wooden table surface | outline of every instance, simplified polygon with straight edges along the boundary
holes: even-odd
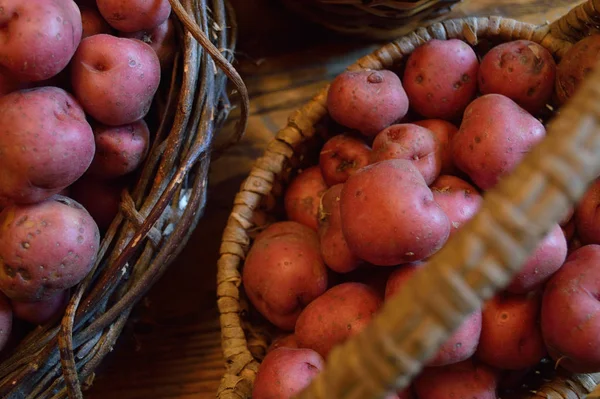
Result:
[[[221,354],[220,335],[216,305],[216,264],[220,240],[235,194],[255,159],[280,127],[284,126],[288,115],[309,99],[315,92],[357,58],[371,51],[376,45],[345,37],[338,37],[309,24],[286,12],[276,0],[232,0],[237,10],[240,28],[237,69],[242,73],[251,94],[251,117],[245,139],[213,164],[208,204],[205,215],[183,253],[134,313],[127,328],[114,349],[100,368],[93,387],[84,396],[95,399],[111,399],[214,398],[224,367]],[[534,23],[554,20],[580,1],[558,0],[465,0],[452,11],[453,16],[476,15],[503,15]],[[224,128],[222,135],[231,130],[230,125]]]

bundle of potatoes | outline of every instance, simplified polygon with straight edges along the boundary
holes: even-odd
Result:
[[[322,148],[317,165],[306,168],[293,179],[285,192],[284,203],[288,220],[272,224],[258,234],[246,258],[243,273],[244,289],[255,308],[281,331],[260,366],[253,390],[253,399],[290,398],[303,389],[320,370],[332,348],[365,328],[386,299],[403,289],[411,274],[422,267],[482,206],[482,194],[510,172],[547,133],[542,122],[552,114],[553,106],[565,103],[600,56],[600,34],[586,38],[571,48],[558,66],[550,53],[537,43],[521,40],[492,46],[480,60],[471,46],[460,40],[431,41],[415,49],[401,70],[344,72],[331,83],[327,100],[329,114],[343,134],[331,135]],[[542,363],[580,373],[600,372],[600,228],[596,211],[600,205],[600,181],[596,182],[576,208],[554,226],[505,291],[488,301],[445,343],[408,390],[392,394],[388,398],[448,399],[453,398],[493,399],[521,387],[525,377]]]
[[[0,348],[5,350],[13,329],[13,317],[29,324],[42,324],[61,317],[68,301],[70,288],[78,284],[90,271],[96,259],[100,238],[118,212],[121,192],[132,183],[147,154],[151,137],[145,120],[161,81],[161,73],[173,68],[176,40],[169,1],[117,0],[82,1],[62,0],[3,0],[0,5],[0,292]]]

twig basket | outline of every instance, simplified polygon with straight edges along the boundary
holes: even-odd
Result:
[[[400,293],[387,302],[365,330],[334,349],[330,354],[325,368],[299,398],[381,398],[386,391],[400,390],[408,385],[424,364],[474,310],[508,284],[544,235],[583,194],[591,181],[600,175],[600,67],[547,126],[547,138],[527,156],[513,174],[485,194],[482,208],[412,279]],[[320,127],[327,118],[326,87],[308,103],[291,115],[287,126],[280,131],[256,163],[235,199],[233,209],[223,236],[218,265],[218,302],[222,332],[222,345],[227,367],[218,392],[219,399],[250,399],[256,373],[275,330],[249,306],[241,286],[241,270],[256,231],[264,221],[281,220],[280,206],[285,186],[302,159],[314,158],[323,142]],[[432,39],[460,39],[474,46],[481,41],[502,42],[525,39],[541,44],[559,60],[574,43],[591,33],[597,32],[600,19],[600,0],[588,0],[554,23],[538,26],[500,17],[470,18],[450,20],[415,30],[356,62],[348,70],[399,68],[416,47]],[[552,364],[536,392],[523,393],[519,398],[585,398],[600,381],[600,374],[570,374]]]
[[[185,244],[203,213],[206,201],[208,169],[216,130],[224,121],[231,109],[226,88],[227,76],[235,84],[242,99],[242,119],[238,127],[240,134],[245,128],[248,106],[247,91],[231,64],[237,31],[233,11],[227,0],[171,0],[172,17],[177,29],[178,51],[171,76],[164,76],[149,117],[156,119],[150,151],[135,186],[123,192],[120,211],[103,238],[95,265],[89,275],[74,289],[64,318],[39,327],[27,335],[12,352],[8,353],[0,364],[0,397],[13,399],[24,398],[82,398],[82,388],[91,385],[96,367],[112,349],[122,330],[134,305],[160,277]]]
[[[353,0],[281,0],[285,5],[292,11],[310,20],[334,31],[372,39],[391,40],[409,32],[419,26],[423,21],[438,18],[448,12],[452,6],[461,0],[383,0],[375,1]]]

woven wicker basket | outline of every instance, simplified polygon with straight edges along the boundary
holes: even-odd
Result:
[[[386,40],[394,39],[413,30],[426,20],[432,21],[448,12],[452,6],[461,0],[380,0],[376,1],[352,0],[282,0],[287,7],[294,12],[314,22],[341,33],[355,35],[373,39]]]
[[[365,330],[331,352],[324,370],[300,398],[382,398],[382,393],[407,386],[426,361],[463,320],[496,292],[506,285],[551,226],[559,221],[564,211],[581,197],[589,183],[600,174],[600,67],[571,101],[549,125],[547,138],[528,155],[514,173],[485,195],[484,204],[479,213],[437,254],[428,262],[428,266],[415,274],[408,287],[387,303]],[[233,209],[223,236],[218,265],[218,302],[222,332],[222,343],[227,369],[218,392],[219,399],[249,399],[256,373],[274,331],[248,304],[241,286],[241,269],[253,237],[260,228],[254,221],[280,220],[283,189],[302,159],[314,160],[319,152],[321,125],[327,118],[326,87],[308,103],[290,116],[288,125],[280,131],[257,162],[235,198]],[[553,24],[537,26],[499,17],[455,19],[418,29],[356,62],[349,70],[397,68],[416,47],[429,40],[459,38],[471,44],[526,39],[539,43],[545,47],[559,60],[572,44],[597,28],[600,17],[600,0],[589,0]],[[551,364],[542,368],[551,369],[535,393],[525,393],[518,397],[553,398],[584,398],[600,381],[600,374],[572,375]]]
[[[226,0],[170,0],[173,10],[172,17],[177,29],[178,49],[171,76],[164,76],[147,121],[155,120],[150,151],[135,186],[123,192],[120,211],[102,240],[96,264],[85,280],[71,291],[72,296],[64,317],[37,328],[22,339],[16,348],[5,355],[0,364],[0,398],[82,398],[82,387],[90,386],[96,368],[113,346],[124,326],[133,307],[160,276],[186,243],[203,212],[206,200],[207,177],[215,131],[227,116],[230,108],[226,90],[227,76],[236,85],[242,99],[242,118],[239,128],[240,135],[245,128],[248,106],[247,90],[230,63],[237,33],[234,13]]]

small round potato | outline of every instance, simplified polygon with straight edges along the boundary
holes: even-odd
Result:
[[[371,150],[369,146],[361,140],[346,134],[337,135],[327,141],[320,152],[319,163],[323,177],[326,183],[330,187],[337,184],[344,183],[348,178],[352,174],[363,167],[369,164],[369,158]]]
[[[433,193],[434,199],[446,214],[450,221],[452,226],[450,236],[455,233],[469,220],[474,217],[483,202],[483,198],[479,193],[477,189],[467,182],[457,177],[445,175],[439,177],[430,187]]]
[[[167,20],[171,12],[171,6],[168,0],[155,0],[151,1],[145,0],[97,0],[96,3],[101,14],[110,25],[121,32],[134,32],[153,29]]]
[[[318,216],[321,197],[327,189],[327,185],[324,180],[322,175],[321,170],[318,166],[313,166],[299,173],[290,184],[284,196],[284,203],[287,216],[289,220],[299,222],[316,231],[318,230]]]
[[[440,119],[431,119],[427,120],[413,122],[414,124],[430,130],[433,134],[437,142],[437,152],[441,162],[441,174],[446,174],[453,175],[456,171],[452,157],[452,153],[450,144],[453,137],[458,132],[458,128],[451,123]]]
[[[172,19],[168,19],[158,26],[152,29],[128,33],[122,32],[120,36],[140,40],[150,45],[155,51],[159,59],[161,67],[161,70],[163,74],[167,71],[171,71],[171,67],[173,63],[177,49],[177,42],[175,28]]]
[[[600,34],[594,34],[583,39],[574,44],[563,56],[557,68],[556,83],[556,87],[557,99],[561,105],[571,98],[578,88],[580,84],[596,65],[598,60],[600,60]]]

